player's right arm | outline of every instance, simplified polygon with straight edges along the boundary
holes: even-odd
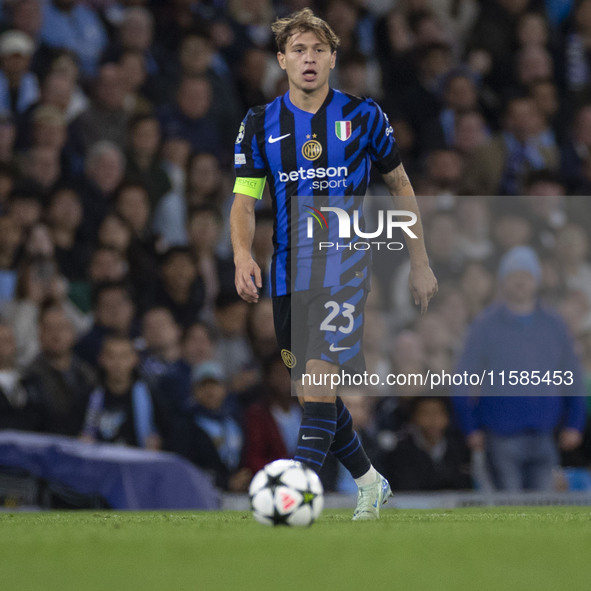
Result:
[[[236,181],[234,187],[235,196],[230,215],[231,239],[234,253],[235,273],[235,283],[238,294],[247,302],[254,303],[259,299],[259,290],[262,286],[261,270],[252,257],[252,247],[255,229],[255,204],[262,196],[266,176],[265,165],[256,140],[255,112],[251,109],[246,116],[241,125],[235,144],[235,157]]]
[[[259,297],[258,291],[262,286],[261,270],[253,258],[251,252],[255,228],[255,199],[247,195],[236,193],[232,207],[230,217],[231,237],[234,255],[235,273],[235,283],[238,294],[247,302],[254,303],[258,301]]]

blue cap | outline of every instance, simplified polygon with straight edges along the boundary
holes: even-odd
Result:
[[[499,265],[498,276],[499,280],[503,279],[509,274],[516,271],[525,271],[530,273],[535,279],[537,284],[540,283],[542,275],[542,268],[538,257],[533,248],[526,246],[518,246],[509,250],[502,258]]]
[[[192,370],[191,379],[192,383],[199,383],[207,380],[211,380],[219,382],[224,382],[226,378],[224,370],[221,364],[216,361],[205,361],[194,366]]]

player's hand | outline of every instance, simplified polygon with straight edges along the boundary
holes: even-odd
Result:
[[[235,276],[235,285],[238,293],[242,299],[249,303],[256,303],[259,299],[259,291],[262,287],[262,278],[260,268],[251,256],[243,259],[235,260],[235,265],[236,269]]]
[[[559,438],[559,444],[560,448],[564,451],[571,451],[579,447],[582,442],[582,437],[581,432],[577,430],[572,428],[568,428],[561,431]]]
[[[429,265],[415,266],[411,266],[409,278],[409,287],[414,300],[415,305],[420,305],[422,315],[427,311],[430,299],[438,292],[438,283]]]

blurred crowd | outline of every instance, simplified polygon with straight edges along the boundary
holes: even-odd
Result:
[[[310,5],[332,25],[342,41],[332,85],[354,95],[375,97],[388,115],[422,210],[427,247],[440,289],[427,315],[419,317],[408,292],[406,253],[377,252],[366,332],[367,369],[378,374],[455,370],[471,323],[496,298],[498,261],[514,246],[532,245],[541,261],[540,295],[566,322],[591,389],[591,265],[589,261],[591,172],[591,0],[283,0],[3,0],[0,9],[0,428],[24,429],[175,451],[212,473],[221,488],[244,491],[253,472],[272,459],[292,454],[301,416],[274,338],[270,298],[250,307],[235,292],[228,219],[231,200],[233,141],[246,110],[286,92],[286,81],[276,62],[270,23],[277,17]],[[476,481],[470,471],[470,450],[454,416],[448,390],[432,393],[409,385],[343,393],[371,457],[394,479],[410,465],[422,467],[423,481],[411,473],[394,484],[400,489],[470,488]],[[259,206],[253,252],[263,271],[268,271],[272,250],[273,212],[267,195]],[[591,463],[589,438],[561,457],[564,464],[585,466]],[[378,177],[370,185],[368,217],[390,203]],[[326,467],[325,481],[330,489],[348,491],[353,484],[334,464]]]

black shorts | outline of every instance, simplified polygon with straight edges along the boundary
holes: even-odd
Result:
[[[358,287],[344,286],[296,292],[289,295],[273,297],[273,306],[275,330],[283,361],[288,368],[293,380],[299,379],[306,370],[306,362],[312,359],[323,360],[338,366],[348,373],[362,373],[366,370],[362,347],[363,341],[364,309],[368,292],[365,286]]]

